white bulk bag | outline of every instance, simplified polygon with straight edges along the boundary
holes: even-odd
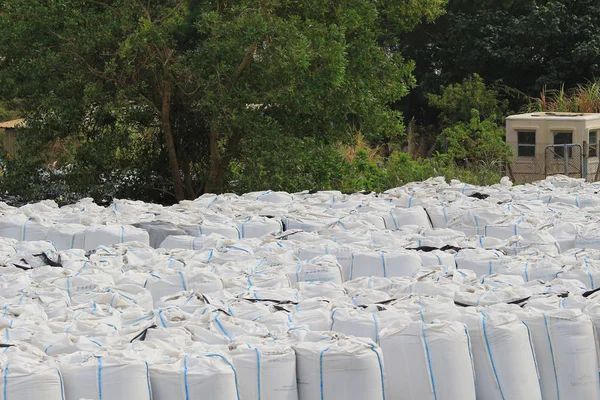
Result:
[[[331,323],[331,311],[322,308],[308,309],[298,308],[294,308],[293,313],[288,318],[289,322],[288,327],[296,327],[305,326],[314,331],[326,331],[330,329]]]
[[[295,264],[289,264],[276,268],[284,270],[289,279],[292,286],[299,282],[313,282],[317,281],[322,282],[332,282],[336,284],[343,284],[342,269],[334,256],[330,255],[324,255],[308,261]]]
[[[392,208],[387,215],[384,216],[387,229],[392,230],[397,230],[404,226],[409,225],[418,226],[422,228],[431,228],[432,226],[426,211],[423,207],[419,206],[407,208]]]
[[[413,321],[423,322],[426,324],[443,321],[452,321],[459,317],[461,313],[459,308],[452,299],[438,296],[428,297],[430,296],[412,296],[408,298],[400,300],[392,305],[396,308],[409,312]]]
[[[408,277],[394,277],[388,278],[372,276],[373,277],[363,277],[352,280],[345,283],[344,286],[348,292],[361,289],[372,289],[392,295],[396,293],[410,293],[407,288],[413,283]]]
[[[319,297],[326,298],[330,298],[345,297],[346,293],[342,285],[336,284],[332,282],[322,282],[315,281],[311,282],[301,282],[295,285],[298,290],[300,298],[303,299],[309,299]]]
[[[382,330],[379,336],[379,342],[385,358],[386,392],[387,400],[476,400],[475,380],[469,336],[465,324],[445,321],[428,324],[421,322],[398,322]]]
[[[504,219],[505,215],[504,211],[491,207],[477,207],[473,204],[467,206],[455,219],[448,223],[447,227],[464,233],[469,236],[476,235],[485,235],[485,226],[495,224],[495,222]]]
[[[252,192],[244,194],[242,197],[248,199],[265,202],[280,203],[290,203],[294,200],[294,196],[286,192],[280,191],[274,191],[268,190],[264,192]]]
[[[30,350],[21,350],[14,348],[9,348],[9,350],[0,357],[0,373],[3,377],[0,381],[0,392],[5,400],[64,400],[62,376],[55,362],[50,359],[45,360],[33,354],[29,354]]]
[[[198,236],[176,235],[172,235],[167,237],[166,237],[164,241],[160,244],[159,248],[166,249],[177,249],[196,250],[200,250],[204,244],[204,240],[200,240]]]
[[[187,333],[191,335],[191,339],[195,342],[211,345],[226,345],[232,341],[221,332],[213,332],[207,327],[196,325],[189,325],[185,328]],[[169,330],[162,332],[168,336],[164,339],[170,340],[173,336]],[[173,345],[179,345],[180,341],[178,340]]]
[[[70,276],[44,280],[43,283],[46,287],[54,286],[66,291],[69,298],[76,295],[87,295],[88,292],[99,290],[99,285],[114,285],[114,282],[109,274],[97,273],[99,274],[88,277],[80,275]]]
[[[249,217],[237,223],[237,228],[240,233],[240,239],[249,238],[260,238],[266,235],[281,233],[283,230],[283,225],[280,219],[263,217]]]
[[[380,348],[376,344],[371,344],[351,338],[339,337],[328,341],[308,342],[302,342],[293,346],[296,353],[299,400],[380,400],[385,399],[383,359]]]
[[[449,298],[454,298],[456,294],[460,289],[460,286],[451,281],[437,281],[425,279],[415,281],[405,289],[405,293],[427,296],[437,296]]]
[[[278,271],[271,272],[267,269],[253,274],[247,274],[239,273],[233,277],[223,277],[225,291],[226,290],[233,293],[238,292],[243,292],[254,287],[261,288],[273,287],[274,288],[283,287],[288,288],[291,286],[289,276],[283,273]]]
[[[180,228],[172,222],[166,222],[166,220],[162,220],[164,221],[139,222],[132,225],[138,228],[143,229],[147,231],[149,235],[150,245],[154,248],[159,248],[161,243],[163,242],[166,237],[173,235],[186,235],[185,231]]]
[[[515,223],[513,224],[493,224],[485,226],[485,234],[483,235],[500,239],[509,239],[514,236],[521,236],[527,239],[531,239],[532,235],[539,229],[526,223],[521,224],[519,223]]]
[[[471,341],[476,377],[477,400],[495,400],[518,399],[538,400],[542,399],[532,345],[527,327],[514,315],[487,308],[466,308],[459,320],[467,325]]]
[[[326,228],[329,224],[337,222],[337,218],[322,216],[320,219],[314,216],[306,215],[297,215],[288,215],[283,218],[283,223],[286,231],[290,230],[299,229],[308,232],[318,231]]]
[[[481,284],[468,287],[456,292],[454,298],[456,302],[463,305],[476,306],[483,306],[501,303],[510,303],[514,302],[518,303],[531,297],[533,293],[527,288],[515,286],[503,287],[494,287],[490,285]]]
[[[598,361],[596,351],[596,339],[592,321],[579,310],[556,309],[545,312],[536,310],[521,313],[520,317],[527,325],[530,330],[540,375],[540,384],[544,400],[572,399],[585,399],[596,400],[600,399],[600,383],[598,379]]]
[[[517,262],[512,262],[498,268],[499,272],[505,268],[511,269],[509,271],[503,273],[509,273],[521,274],[525,281],[526,282],[534,281],[539,279],[545,281],[550,281],[559,275],[563,265],[560,261],[549,257],[544,257],[543,259],[530,261],[524,260]]]
[[[133,307],[137,306],[147,310],[152,310],[153,306],[153,299],[149,291],[139,286],[131,284],[120,284],[107,288],[104,292],[110,296],[110,299],[107,304],[108,304],[112,307],[120,309]],[[94,299],[94,303],[102,303],[103,301]],[[71,301],[76,301],[73,297]]]
[[[289,313],[282,311],[277,311],[266,315],[257,317],[255,321],[260,323],[264,325],[271,333],[275,331],[282,331],[286,332],[291,324],[289,322]]]
[[[104,226],[92,226],[86,229],[84,242],[86,251],[94,250],[101,246],[108,246],[121,243],[130,242],[140,242],[148,246],[149,246],[149,236],[146,231],[129,225],[108,225]]]
[[[575,240],[575,248],[596,249],[600,249],[600,229],[597,229],[596,226],[591,226],[589,225],[585,228],[578,231]]]
[[[388,277],[410,276],[422,267],[421,259],[416,251],[403,251],[399,250],[391,252],[355,252],[353,256],[349,279],[351,280],[356,278],[369,276]]]
[[[237,376],[233,364],[224,356],[217,354],[208,354],[200,357],[184,356],[172,364],[161,364],[157,363],[150,365],[150,372],[153,400],[186,400],[199,399],[222,400],[238,400]]]
[[[240,344],[231,346],[230,353],[231,360],[237,372],[240,400],[298,400],[296,370],[296,358],[294,350],[290,346],[278,345],[262,345]]]
[[[547,231],[535,231],[526,239],[520,236],[515,236],[506,242],[505,246],[495,246],[493,247],[501,249],[508,254],[515,255],[526,254],[537,254],[558,255],[560,252],[560,246],[555,237]]]
[[[436,206],[432,206],[426,205],[426,211],[428,215],[431,220],[433,228],[447,228],[449,223],[462,211],[456,207]]]
[[[521,286],[525,284],[523,277],[519,275],[505,274],[491,274],[493,275],[488,275],[482,278],[481,283],[483,284],[487,284],[494,288],[504,288],[514,286]]]
[[[600,303],[597,298],[589,301],[585,308],[583,309],[583,313],[588,316],[591,320],[595,327],[596,341],[597,347],[597,351],[599,363],[599,371],[600,369],[600,346],[597,345],[600,343]]]
[[[207,221],[205,221],[200,224],[194,225],[180,225],[180,229],[181,228],[189,235],[193,237],[198,236],[205,236],[213,234],[217,234],[224,237],[228,239],[236,240],[240,238],[241,234],[238,228],[232,223],[222,223]]]
[[[422,265],[426,267],[431,266],[449,266],[456,267],[456,263],[454,257],[454,255],[440,250],[437,250],[429,252],[420,251],[417,253],[421,259]]]
[[[210,321],[207,326],[211,332],[222,334],[227,338],[230,343],[245,336],[267,337],[269,333],[267,328],[258,322],[250,321],[245,320],[228,316],[220,312],[216,312],[216,313],[209,315]]]
[[[253,302],[245,300],[235,300],[228,304],[226,308],[228,312],[232,317],[248,320],[256,321],[256,318],[264,316],[270,315],[271,309],[269,305],[263,303]]]
[[[48,224],[40,218],[36,217],[30,217],[20,214],[18,215],[8,215],[0,216],[0,237],[12,238],[21,241],[38,241],[46,239],[48,230]]]
[[[84,249],[85,247],[84,240],[86,227],[84,225],[76,224],[56,224],[49,228],[45,239],[51,242],[55,246],[57,250]]]
[[[385,310],[374,312],[359,309],[337,308],[331,312],[331,325],[329,330],[342,333],[346,335],[369,338],[372,341],[378,343],[378,337],[381,330],[394,323],[402,320],[411,321],[408,313],[393,309]]]
[[[300,248],[298,251],[298,258],[301,260],[309,260],[322,255],[334,255],[342,268],[344,281],[349,280],[351,266],[352,264],[352,255],[356,250],[350,247],[331,244],[327,244],[320,247]]]
[[[215,292],[223,289],[223,284],[220,278],[207,270],[196,269],[192,271],[175,271],[165,270],[148,274],[144,286],[151,294],[155,304],[163,297],[175,294],[182,291],[195,290],[207,293]]]
[[[565,279],[574,279],[581,282],[589,289],[597,289],[600,285],[600,262],[584,260],[583,263],[575,265],[567,265],[558,272],[556,276]]]
[[[379,230],[386,230],[386,224],[385,217],[377,213],[365,211],[363,208],[358,208],[356,214],[352,214],[347,218],[343,219],[342,223],[346,226],[346,220],[353,222],[366,222],[373,228]]]
[[[67,333],[56,333],[36,332],[30,343],[49,356],[56,356],[69,354],[81,351],[89,351],[91,352],[99,350],[103,345],[98,339],[106,339],[107,337],[102,338],[100,337],[89,338],[86,336],[77,336]],[[108,340],[108,344],[116,344],[120,342],[119,337],[114,337]]]
[[[582,224],[565,220],[559,220],[554,226],[552,232],[557,241],[560,248],[561,252],[565,252],[576,247],[576,241],[579,231],[583,228]]]
[[[381,304],[389,302],[391,299],[390,295],[384,292],[379,290],[369,289],[358,289],[351,291],[349,291],[348,296],[350,301],[352,305],[357,306],[376,304]]]
[[[199,309],[203,309],[207,304],[201,293],[194,291],[182,291],[171,295],[165,296],[155,302],[157,308],[177,307],[185,312],[192,313]]]
[[[0,296],[6,299],[10,298],[14,296],[21,295],[21,291],[25,290],[28,286],[29,287],[32,283],[30,276],[25,272],[7,275],[5,274],[0,274]]]
[[[79,352],[59,358],[60,368],[63,377],[66,399],[78,399],[82,398],[98,400],[104,399],[119,400],[149,400],[153,398],[150,389],[150,377],[147,363],[129,356],[125,352],[118,353],[93,355],[83,352]]]
[[[495,266],[501,264],[503,261],[503,256],[500,252],[493,250],[487,250],[479,248],[474,249],[465,249],[459,252],[455,258],[457,269],[464,269],[473,270],[478,276],[487,275],[492,275],[495,271]]]

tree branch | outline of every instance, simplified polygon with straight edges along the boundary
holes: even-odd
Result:
[[[106,8],[111,10],[114,13],[120,16],[120,17],[124,17],[123,16],[119,10],[111,5],[101,1],[95,0],[85,0],[93,4],[95,4]]]
[[[164,18],[157,19],[157,23],[159,23],[170,18],[184,3],[184,0],[181,0]]]
[[[234,86],[237,81],[241,75],[244,71],[246,69],[250,66],[253,60],[255,52],[259,42],[257,39],[249,47],[241,62],[236,71],[233,77],[232,76],[231,86]]]
[[[100,72],[93,67],[84,57],[79,54],[75,52],[70,50],[66,50],[66,53],[73,55],[75,57],[85,64],[88,69],[89,73],[95,76],[100,78],[120,85],[124,85],[124,82],[121,81],[115,78],[112,78]]]
[[[143,5],[140,1],[136,0],[133,1],[142,9],[145,14],[148,21],[152,22],[151,13],[150,15],[149,8]]]

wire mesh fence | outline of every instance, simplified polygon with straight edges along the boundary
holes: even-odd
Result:
[[[587,145],[573,144],[536,143],[532,145],[525,145],[521,143],[509,143],[513,150],[513,156],[511,161],[506,167],[506,174],[516,183],[526,183],[543,179],[548,176],[560,174],[575,178],[584,178],[589,181],[596,181],[600,179],[599,160],[596,148],[589,149]]]

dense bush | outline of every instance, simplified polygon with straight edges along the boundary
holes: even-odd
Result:
[[[326,144],[312,138],[301,139],[282,135],[262,135],[253,138],[244,144],[244,153],[239,159],[231,164],[228,179],[230,191],[238,193],[268,189],[290,191],[335,189],[339,187],[347,162],[334,144]]]
[[[511,154],[511,148],[504,141],[505,133],[504,128],[491,119],[481,120],[478,111],[473,108],[471,117],[469,122],[460,122],[444,130],[438,138],[441,147],[445,145],[447,155],[456,161],[475,163],[480,163],[507,162],[508,158]]]
[[[431,106],[439,111],[440,126],[444,127],[451,126],[457,123],[469,121],[472,117],[472,110],[475,109],[479,112],[481,119],[488,120],[498,123],[502,123],[505,115],[508,111],[508,101],[501,99],[498,91],[488,87],[479,75],[475,74],[470,78],[466,78],[462,82],[441,87],[441,95],[429,94],[428,98]]]

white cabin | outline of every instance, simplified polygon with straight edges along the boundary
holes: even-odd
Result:
[[[513,150],[512,163],[508,172],[516,182],[521,183],[530,182],[544,178],[549,175],[562,174],[574,177],[583,177],[590,181],[594,181],[600,179],[598,171],[599,163],[598,145],[600,129],[600,113],[563,113],[539,112],[509,116],[506,120],[506,140]]]

